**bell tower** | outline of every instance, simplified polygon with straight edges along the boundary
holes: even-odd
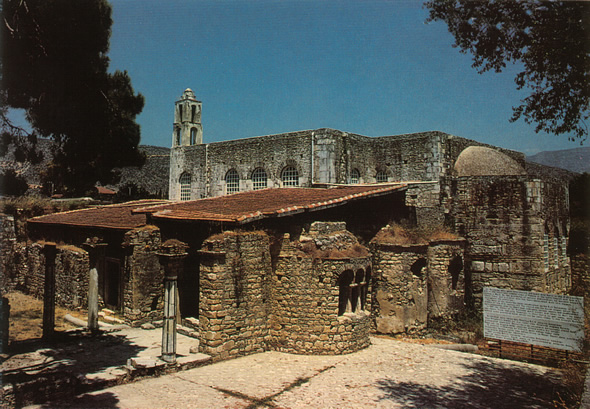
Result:
[[[193,91],[188,87],[179,100],[175,104],[174,122],[173,129],[172,147],[181,146],[189,146],[203,143],[203,131],[201,121],[201,114],[202,102],[197,100]]]

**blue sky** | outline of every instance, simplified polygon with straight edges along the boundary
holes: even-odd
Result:
[[[114,0],[112,33],[110,51],[111,69],[128,70],[135,89],[146,97],[145,109],[138,118],[142,131],[142,144],[170,146],[174,103],[188,86],[203,103],[204,142],[211,142],[307,129],[327,127],[369,136],[392,135],[433,130],[438,130],[530,154],[545,150],[566,149],[581,146],[563,136],[536,134],[533,126],[520,121],[510,124],[511,108],[527,95],[526,91],[517,91],[513,79],[518,67],[510,67],[503,73],[478,74],[471,66],[471,57],[452,47],[453,39],[443,22],[425,24],[427,13],[420,1],[330,1],[310,0],[290,1],[250,0],[192,1]]]

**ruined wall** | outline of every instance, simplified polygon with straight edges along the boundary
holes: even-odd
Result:
[[[429,319],[438,318],[450,319],[465,309],[465,297],[470,295],[470,277],[465,277],[464,260],[464,248],[465,244],[464,240],[450,240],[446,241],[434,241],[430,242],[427,252],[428,260],[428,267],[427,265],[429,287],[428,292],[428,311]]]
[[[269,340],[269,331],[268,320],[270,299],[269,284],[271,269],[269,238],[266,234],[260,232],[244,233],[227,232],[222,235],[206,240],[200,253],[201,258],[200,277],[200,310],[199,314],[200,332],[200,351],[219,359],[265,351]]]
[[[370,325],[369,308],[371,301],[370,293],[366,290],[370,287],[371,266],[368,252],[346,228],[346,224],[342,222],[314,222],[306,232],[300,236],[298,241],[292,241],[287,233],[283,238],[272,280],[272,314],[270,318],[272,348],[280,351],[305,354],[338,354],[354,352],[368,346]],[[350,274],[351,281],[345,284],[341,278],[343,274]]]
[[[87,252],[77,247],[68,245],[58,245],[55,260],[55,296],[56,304],[68,308],[87,308],[87,302],[89,261]],[[14,289],[33,296],[42,300],[44,293],[45,259],[43,252],[44,242],[35,242],[33,243],[17,243],[13,257],[15,269],[19,272],[12,282],[10,289]]]
[[[569,267],[566,254],[567,240],[564,234],[568,230],[567,187],[517,176],[480,176],[456,178],[452,185],[452,220],[456,232],[466,238],[466,266],[470,270],[473,284],[473,299],[476,306],[481,306],[483,286],[489,286],[532,291],[564,293],[568,287]]]
[[[18,277],[18,263],[15,259],[17,243],[16,238],[16,234],[14,222],[14,217],[6,214],[0,213],[0,292],[7,292],[12,290],[15,288]]]
[[[80,248],[68,245],[58,245],[55,261],[55,290],[56,304],[62,306],[70,308],[87,308],[88,292],[89,261],[87,252]]]
[[[426,327],[428,315],[428,300],[427,245],[395,245],[375,243],[373,247],[373,263],[375,274],[373,281],[373,298],[372,313],[374,317],[376,332],[390,334],[419,330]]]
[[[123,298],[123,306],[122,310],[125,320],[135,325],[162,318],[163,309],[163,285],[164,271],[156,254],[161,244],[160,230],[154,226],[145,226],[125,233],[123,245],[127,250],[127,255],[122,279],[124,283]]]

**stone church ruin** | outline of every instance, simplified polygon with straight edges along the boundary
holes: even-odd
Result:
[[[436,131],[396,136],[367,137],[331,129],[319,129],[204,144],[200,102],[188,88],[175,106],[170,166],[169,200],[145,200],[40,216],[27,221],[27,242],[17,240],[11,219],[2,218],[2,261],[4,288],[21,290],[43,298],[48,262],[55,276],[55,302],[63,306],[87,308],[89,269],[97,268],[99,304],[117,311],[133,326],[163,319],[165,269],[177,277],[179,329],[199,339],[199,350],[218,359],[268,350],[308,354],[343,354],[367,347],[370,331],[391,334],[423,330],[431,320],[450,320],[466,309],[481,309],[483,286],[565,294],[571,285],[569,260],[566,254],[569,226],[567,185],[528,170],[523,154]],[[400,227],[442,233],[400,242],[392,232]],[[175,265],[165,263],[165,254],[177,254]],[[55,254],[48,258],[46,248],[55,243]]]

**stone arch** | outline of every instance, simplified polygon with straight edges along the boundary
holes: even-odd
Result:
[[[225,184],[226,194],[237,193],[240,189],[239,190],[240,177],[236,169],[231,167],[226,173],[224,178]]]
[[[361,176],[360,172],[358,168],[352,168],[350,174],[350,179],[349,183],[352,184],[359,184],[361,180]]]
[[[280,175],[283,187],[295,187],[300,185],[300,174],[297,168],[293,166],[287,165],[281,170]]]
[[[191,199],[191,190],[192,178],[191,174],[187,172],[184,172],[180,175],[179,180],[180,201],[187,201]]]
[[[268,175],[266,171],[263,167],[256,167],[252,172],[250,178],[252,182],[252,186],[253,190],[257,190],[264,189],[268,187]]]
[[[421,279],[424,277],[423,269],[427,266],[427,262],[425,258],[423,257],[422,257],[418,259],[410,266],[410,271],[411,271],[413,275]]]
[[[340,316],[347,312],[351,312],[351,285],[354,279],[354,275],[353,271],[349,269],[341,273],[337,281],[339,289],[339,293],[338,316]]]

